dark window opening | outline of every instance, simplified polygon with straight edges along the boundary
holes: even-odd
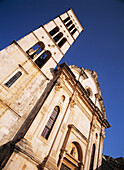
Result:
[[[42,50],[46,47],[45,46],[42,42],[40,42],[36,44],[27,51],[27,54],[33,59],[42,51],[44,51]]]
[[[98,138],[98,134],[96,132],[96,140]]]
[[[67,30],[71,31],[75,26],[74,24]]]
[[[56,27],[48,33],[52,36],[58,32],[60,30],[58,29],[60,28]]]
[[[85,90],[87,91],[88,96],[90,96],[91,95],[90,90],[90,89]]]
[[[77,30],[76,27],[71,33],[72,36]]]
[[[92,97],[92,92],[91,88],[87,87],[85,88],[87,89],[85,89],[87,93],[88,96],[91,97]]]
[[[58,44],[59,47],[61,48],[67,40],[66,38],[63,38]]]
[[[6,85],[8,88],[19,78],[22,74],[19,70],[9,81],[5,83],[5,87]]]
[[[57,118],[60,111],[60,108],[57,106],[56,106],[53,111],[44,129],[41,135],[46,139],[48,139],[49,136],[52,129]]]
[[[68,28],[72,23],[72,21],[69,21],[66,25]]]
[[[53,38],[56,43],[63,35],[63,33],[59,32],[61,33],[59,33]]]
[[[62,21],[64,22],[65,23],[70,20],[70,17],[68,17]]]
[[[35,62],[38,66],[40,68],[50,59],[51,55],[52,54],[48,51],[45,51],[42,55],[35,60]]]
[[[95,151],[95,144],[93,144],[91,157],[90,168],[89,170],[93,170],[94,163]]]
[[[60,170],[71,170],[71,169],[62,163]]]

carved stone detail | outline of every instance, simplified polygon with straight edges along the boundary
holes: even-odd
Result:
[[[105,134],[104,127],[102,127],[101,132],[101,136],[104,140],[105,137]]]
[[[63,74],[61,74],[60,77],[62,80],[66,80],[66,76]]]
[[[75,90],[74,95],[75,98],[78,97],[78,92],[76,91]]]
[[[58,91],[62,88],[62,86],[60,82],[57,82],[55,86],[55,90]]]
[[[76,104],[75,100],[71,100],[70,105],[71,109],[72,107],[73,109]]]
[[[92,127],[92,131],[96,131],[95,130],[97,126],[96,120],[96,116],[93,117]]]

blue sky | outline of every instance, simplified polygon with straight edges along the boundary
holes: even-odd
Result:
[[[14,40],[18,40],[29,33],[29,32],[38,28],[41,24],[45,24],[58,15],[63,13],[71,7],[73,9],[84,28],[84,30],[62,60],[61,63],[65,62],[69,65],[73,64],[82,67],[97,71],[98,78],[101,88],[107,115],[108,120],[112,126],[111,128],[106,130],[106,137],[104,143],[103,153],[111,156],[115,158],[116,157],[124,156],[124,113],[123,108],[124,104],[123,100],[124,92],[123,88],[124,88],[124,25],[124,0],[62,0],[64,1],[54,0],[0,0],[0,50],[8,46]]]

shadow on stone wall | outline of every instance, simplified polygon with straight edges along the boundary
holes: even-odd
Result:
[[[55,84],[59,76],[59,74],[57,75],[47,84],[45,89],[41,96],[38,100],[36,104],[35,104],[33,108],[24,122],[18,131],[15,135],[15,136],[12,140],[5,144],[0,146],[0,169],[4,168],[4,167],[11,156],[15,148],[15,145],[22,139],[23,139],[26,133],[30,127],[35,118],[39,112],[39,111],[43,105],[48,96]]]

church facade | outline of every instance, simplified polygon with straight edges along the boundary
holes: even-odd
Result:
[[[77,169],[86,170],[92,170],[99,169],[101,165],[102,157],[103,140],[105,136],[104,128],[109,128],[110,125],[106,117],[106,113],[96,72],[86,69],[80,68],[74,65],[69,66],[65,63],[58,65],[59,61],[63,58],[65,53],[83,30],[83,28],[72,9],[69,10],[43,26],[43,25],[23,38],[17,41],[15,41],[9,46],[0,52],[0,125],[0,167],[7,170],[14,169],[29,170],[27,169],[64,170],[73,170]]]

